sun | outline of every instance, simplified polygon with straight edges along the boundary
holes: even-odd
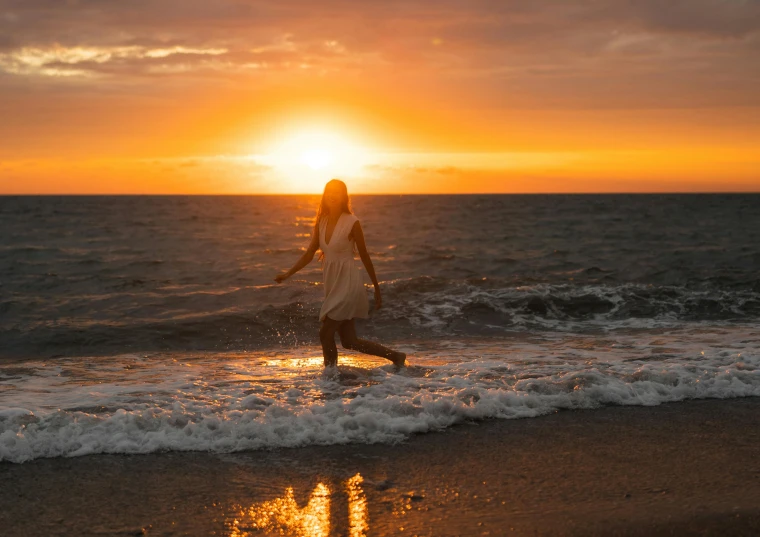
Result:
[[[273,138],[262,154],[260,160],[272,169],[281,182],[280,187],[295,193],[318,193],[322,191],[327,180],[334,177],[351,178],[361,173],[370,160],[370,153],[361,142],[360,137],[350,135],[344,131],[326,126],[309,125],[291,129]]]
[[[300,155],[300,160],[312,169],[315,170],[323,169],[331,163],[333,159],[332,155],[328,150],[320,149],[312,149],[304,152]]]

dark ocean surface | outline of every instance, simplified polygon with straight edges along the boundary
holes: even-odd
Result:
[[[388,441],[469,419],[536,416],[562,408],[586,408],[606,404],[649,404],[695,397],[733,397],[760,393],[760,195],[422,195],[352,196],[353,210],[361,221],[383,295],[384,307],[357,321],[358,334],[408,352],[411,366],[398,374],[382,360],[341,352],[342,373],[332,378],[321,373],[318,313],[323,293],[318,260],[280,285],[272,278],[293,265],[309,243],[318,196],[86,197],[0,197],[0,461],[99,452],[147,452],[162,449],[230,450],[323,443]],[[363,273],[372,307],[370,279]]]
[[[712,320],[744,322],[760,317],[760,195],[649,195],[541,196],[476,195],[470,196],[353,196],[353,209],[361,220],[386,304],[365,327],[369,334],[394,340],[456,334],[498,336],[514,331],[646,327]],[[317,259],[281,286],[272,281],[274,275],[291,267],[307,245],[318,196],[265,196],[257,197],[0,197],[0,356],[17,358],[83,355],[153,350],[239,350],[317,342],[318,312],[322,297],[321,270]]]

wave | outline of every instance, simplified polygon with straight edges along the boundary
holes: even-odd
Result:
[[[649,320],[661,322],[685,321],[743,320],[760,317],[760,293],[751,290],[701,289],[673,286],[657,286],[641,284],[607,285],[558,285],[546,284],[511,286],[485,278],[455,282],[438,278],[421,277],[393,282],[389,285],[389,300],[397,311],[394,316],[415,320],[415,324],[439,328],[471,324],[508,328],[520,328],[538,326],[544,328],[559,328],[564,322],[578,330],[581,324],[615,326],[630,320]]]
[[[86,355],[141,350],[213,350],[252,349],[294,343],[314,343],[319,328],[318,313],[322,298],[321,286],[299,281],[290,286],[245,287],[217,293],[194,290],[164,296],[142,291],[138,281],[129,286],[134,292],[111,293],[92,305],[98,317],[85,317],[80,313],[90,297],[76,297],[41,309],[40,302],[17,297],[0,300],[0,315],[18,320],[0,329],[0,357]],[[695,322],[752,322],[760,317],[760,293],[752,290],[705,289],[637,284],[613,285],[558,285],[544,284],[511,286],[500,280],[477,278],[456,280],[426,276],[383,282],[384,308],[370,311],[371,320],[362,322],[363,333],[393,338],[438,336],[442,334],[473,335],[497,335],[527,330],[573,331],[668,327]]]
[[[559,355],[550,344],[539,348],[515,345],[508,349],[459,344],[416,355],[414,365],[398,373],[382,362],[345,357],[339,371],[322,372],[318,349],[295,349],[291,352],[212,355],[121,356],[96,361],[73,359],[53,365],[38,363],[0,369],[0,381],[6,386],[0,398],[0,461],[22,462],[42,457],[75,456],[99,453],[148,453],[165,450],[227,452],[255,449],[350,443],[398,442],[412,434],[435,431],[470,420],[532,418],[565,409],[591,409],[607,405],[652,405],[689,399],[760,396],[760,356],[750,345],[736,342],[757,339],[758,334],[736,333],[715,349],[715,334],[691,333],[665,341],[619,339],[614,343],[592,340],[574,347],[565,340]]]

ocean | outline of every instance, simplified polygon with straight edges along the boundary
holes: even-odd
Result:
[[[308,245],[319,196],[0,196],[0,461],[22,462],[42,457],[186,450],[220,452],[321,444],[393,442],[467,421],[497,418],[534,418],[561,410],[620,405],[650,405],[690,399],[760,396],[760,195],[352,195],[383,294],[383,307],[375,311],[367,275],[370,318],[356,320],[357,334],[408,353],[409,367],[397,372],[389,361],[339,349],[339,374],[324,374],[317,319],[323,292],[318,259],[281,285],[273,277],[291,267]]]

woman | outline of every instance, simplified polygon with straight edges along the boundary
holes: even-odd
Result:
[[[375,342],[357,338],[354,319],[368,317],[368,301],[359,270],[354,261],[356,248],[374,286],[375,308],[379,309],[382,304],[379,286],[370,257],[367,251],[361,226],[357,217],[352,213],[345,183],[333,178],[325,187],[317,212],[311,240],[307,250],[290,270],[275,277],[275,281],[280,283],[311,262],[317,249],[321,250],[320,259],[322,263],[325,298],[319,313],[321,323],[320,334],[325,367],[337,366],[337,348],[335,342],[335,331],[339,333],[341,344],[344,348],[390,359],[398,367],[405,365],[406,354],[392,350]]]

